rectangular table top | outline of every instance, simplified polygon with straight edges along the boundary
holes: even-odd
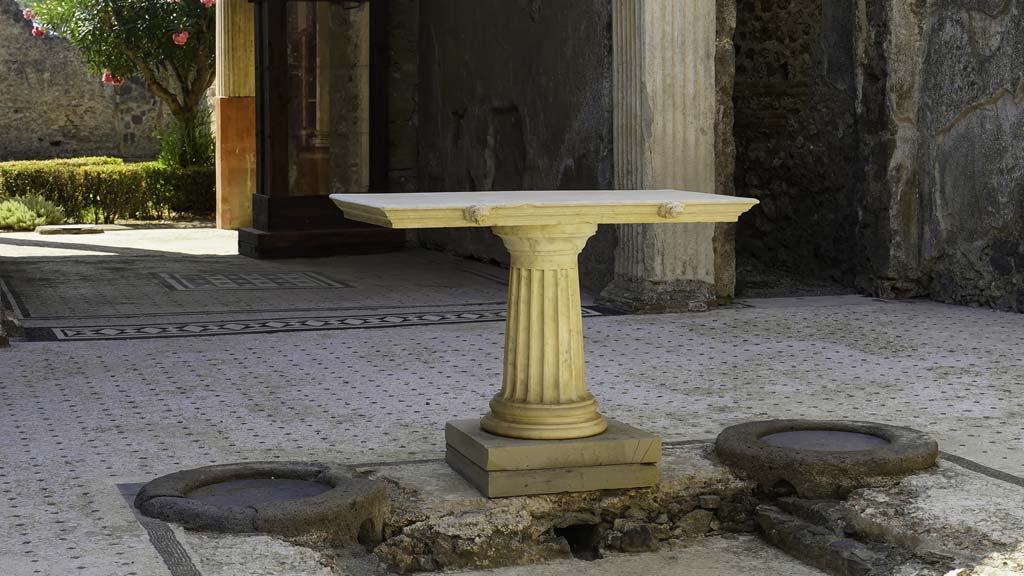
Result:
[[[731,222],[759,202],[755,199],[675,190],[595,190],[591,191],[539,191],[342,194],[331,195],[331,199],[350,219],[392,228],[427,228],[505,226],[587,223],[598,224],[626,224],[692,222]]]

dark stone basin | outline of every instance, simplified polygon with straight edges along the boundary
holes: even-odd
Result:
[[[862,433],[831,430],[801,430],[770,434],[760,438],[761,442],[777,447],[826,452],[849,452],[866,450],[890,444],[886,439],[876,436]]]
[[[189,529],[227,533],[267,533],[285,537],[314,538],[332,546],[358,542],[366,547],[380,543],[388,502],[388,490],[382,482],[362,477],[349,468],[302,462],[252,462],[217,465],[172,473],[147,483],[136,496],[133,504],[143,515],[179,524]]]
[[[229,506],[246,507],[267,503],[294,500],[316,496],[331,490],[332,486],[320,482],[296,479],[242,479],[203,486],[189,493],[187,497],[215,506]]]
[[[939,454],[936,441],[920,431],[878,423],[851,421],[771,420],[745,423],[726,428],[718,437],[715,446],[718,458],[742,477],[755,482],[760,492],[770,497],[795,496],[810,499],[834,499],[846,497],[851,491],[933,467]]]

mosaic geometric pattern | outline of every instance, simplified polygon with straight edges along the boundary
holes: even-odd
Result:
[[[173,290],[182,291],[223,290],[297,289],[342,288],[351,288],[350,284],[334,281],[314,272],[261,273],[179,274],[162,272],[155,274],[164,285]]]
[[[32,328],[27,330],[30,340],[58,340],[62,341],[111,340],[180,337],[301,331],[313,331],[406,326],[505,321],[506,309],[464,311],[403,313],[393,314],[332,316],[288,319],[250,320],[228,320],[216,322],[167,323],[158,324],[98,326],[88,327]],[[602,315],[594,310],[582,308],[583,317]]]

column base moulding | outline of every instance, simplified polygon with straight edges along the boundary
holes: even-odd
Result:
[[[649,314],[679,312],[702,312],[719,305],[715,292],[716,288],[713,284],[698,280],[678,280],[666,282],[632,281],[621,278],[617,278],[604,289],[595,302],[597,306],[621,313],[634,314]]]

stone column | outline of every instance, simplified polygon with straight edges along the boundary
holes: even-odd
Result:
[[[502,227],[495,227],[494,231],[504,242],[511,256],[503,383],[502,390],[490,402],[491,412],[481,420],[481,429],[498,435],[529,439],[563,439],[589,437],[606,431],[607,423],[597,411],[597,403],[585,384],[581,311],[578,271],[578,257],[587,241],[596,231],[595,224],[573,224]]]
[[[619,189],[657,189],[668,188],[715,193],[716,109],[715,60],[716,36],[716,3],[699,0],[613,0],[614,130],[615,186]],[[614,280],[600,295],[599,304],[631,312],[683,310],[702,310],[716,301],[715,223],[684,224],[624,225],[619,227]]]
[[[329,103],[334,110],[330,120],[330,153],[331,193],[367,192],[370,185],[370,56],[371,52],[370,33],[370,12],[373,8],[373,2],[369,2],[350,9],[339,9],[334,5],[330,5],[332,41],[323,48],[330,53],[330,68]]]
[[[215,109],[216,151],[217,227],[225,229],[237,229],[252,226],[252,196],[256,190],[255,67],[254,44],[254,5],[247,0],[219,0],[216,5],[217,14],[216,39],[216,64],[217,68]]]

